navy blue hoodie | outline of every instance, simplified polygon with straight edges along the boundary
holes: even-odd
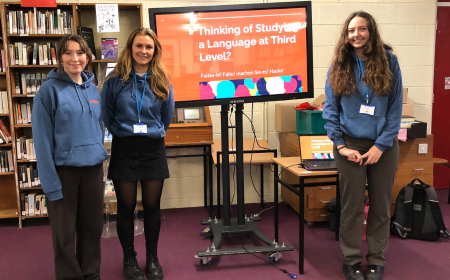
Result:
[[[80,85],[72,80],[65,72],[61,70],[61,80],[56,68],[51,70],[47,77],[47,81],[43,83],[34,99],[31,119],[34,145],[36,154],[40,180],[44,191],[50,201],[62,199],[62,187],[55,166],[68,166],[75,167],[94,166],[104,161],[107,157],[103,144],[103,128],[101,118],[101,102],[99,93],[93,82],[93,75],[84,70],[81,74],[83,83]]]
[[[328,71],[328,78],[325,85],[326,100],[323,110],[323,117],[326,121],[325,129],[327,130],[328,137],[332,140],[335,146],[345,144],[343,138],[343,133],[355,138],[370,139],[375,141],[374,145],[383,152],[392,145],[394,138],[398,135],[400,127],[402,110],[403,92],[402,77],[397,57],[389,51],[386,51],[388,56],[390,69],[393,74],[392,81],[393,82],[390,94],[386,96],[381,96],[374,93],[372,88],[369,87],[369,104],[375,106],[375,110],[374,115],[367,115],[359,113],[361,104],[366,104],[366,96],[365,94],[367,86],[363,80],[364,62],[352,51],[350,53],[352,59],[356,85],[359,92],[355,92],[352,88],[350,95],[336,97],[328,81],[330,73]]]

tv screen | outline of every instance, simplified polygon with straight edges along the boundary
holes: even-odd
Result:
[[[299,2],[193,7],[163,8],[149,8],[150,27],[155,31],[162,46],[162,61],[168,70],[173,88],[176,107],[183,107],[218,105],[237,103],[260,102],[314,97],[312,54],[311,2]]]

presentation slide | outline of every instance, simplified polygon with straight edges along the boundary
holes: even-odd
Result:
[[[333,159],[333,142],[326,136],[300,136],[300,143],[302,160],[309,159]]]
[[[287,8],[278,9],[214,12],[203,12],[156,15],[156,30],[163,49],[162,61],[168,68],[174,90],[175,101],[187,101],[258,96],[308,92],[307,73],[306,8]]]

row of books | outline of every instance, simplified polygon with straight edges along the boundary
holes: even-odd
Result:
[[[0,173],[10,172],[14,172],[14,165],[12,157],[12,151],[10,150],[0,150]]]
[[[16,168],[18,168],[19,188],[25,188],[36,187],[40,186],[40,179],[39,179],[37,166],[32,164],[23,164],[25,165],[20,165]]]
[[[0,114],[9,114],[8,98],[8,94],[7,91],[0,91]]]
[[[35,8],[32,10],[11,10],[6,14],[7,32],[9,34],[72,34],[73,16],[69,11],[62,11],[58,9],[51,11],[45,10],[38,10]]]
[[[26,103],[15,103],[16,122],[14,123],[19,124],[31,124],[31,117],[32,107],[32,103],[28,102]]]
[[[46,215],[48,214],[47,205],[47,200],[45,194],[39,194],[39,191],[30,191],[26,194],[27,193],[21,193],[21,215],[24,216],[29,216]]]
[[[12,138],[11,137],[10,128],[10,124],[7,118],[1,118],[0,121],[0,144],[10,143]]]
[[[16,42],[13,44],[9,44],[10,65],[57,65],[56,51],[58,46],[57,43],[48,42],[44,44],[33,43],[33,45],[20,42]]]
[[[15,94],[36,94],[39,90],[42,83],[46,81],[47,77],[47,73],[22,73],[16,72],[14,73],[15,85]]]
[[[28,138],[25,136],[23,136],[16,139],[16,145],[17,159],[20,160],[24,159],[27,160],[36,160],[36,156],[34,146],[33,140],[32,138]]]
[[[6,72],[5,57],[5,55],[4,50],[0,50],[0,72]]]

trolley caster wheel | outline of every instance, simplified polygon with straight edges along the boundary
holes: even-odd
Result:
[[[274,257],[270,257],[269,260],[270,258],[270,263],[273,265],[277,264],[279,262],[279,258],[278,260]]]
[[[210,259],[208,262],[204,263],[203,259],[200,259],[199,261],[201,266],[204,267],[209,267],[211,263]]]
[[[206,232],[205,234],[206,238],[211,239],[213,238],[213,233],[211,232]]]
[[[310,227],[314,226],[314,223],[312,222],[307,222],[307,226]]]
[[[278,263],[282,256],[282,252],[277,252],[271,253],[270,251],[267,255],[269,258],[271,264],[274,265]]]

